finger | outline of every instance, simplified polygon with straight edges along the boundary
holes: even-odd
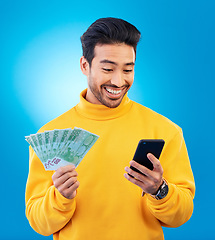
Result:
[[[132,176],[138,180],[143,182],[147,180],[147,177],[144,175],[135,171],[128,167],[125,167],[125,171]]]
[[[162,183],[156,184],[148,178],[147,177],[146,181],[140,181],[139,179],[130,177],[129,175],[125,173],[124,176],[124,177],[132,183],[138,186],[142,189],[144,193],[148,193],[152,194],[156,192],[157,192],[157,190],[161,184]]]
[[[68,188],[70,192],[74,192],[79,186],[80,185],[79,181],[74,182],[69,188]]]
[[[140,164],[133,160],[131,162],[130,160],[130,165],[138,170],[143,174],[147,176],[149,176],[151,174],[151,170]]]
[[[149,153],[148,152],[147,157],[152,163],[154,168],[154,170],[162,168],[161,167],[160,161],[153,155],[154,154]]]
[[[52,175],[56,178],[58,178],[68,172],[71,172],[75,170],[75,166],[73,165],[69,165],[62,167],[56,170],[56,172]]]
[[[71,199],[75,197],[77,192],[76,191],[80,184],[77,180],[76,182],[75,182],[69,187],[62,190],[61,193],[64,197]]]
[[[155,183],[156,184],[161,181],[161,180],[163,173],[163,168],[161,166],[159,161],[158,160],[159,167],[157,167],[152,170],[151,170],[140,164],[132,160],[129,164],[139,170],[142,174],[136,172],[131,169],[131,170],[128,168],[125,169],[127,172],[139,180],[145,182],[145,183],[149,181],[149,179]],[[153,154],[152,156],[154,157]],[[142,175],[143,174],[145,175]]]
[[[78,175],[76,171],[71,171],[73,172],[67,172],[62,175],[59,177],[53,177],[53,182],[56,188],[57,187],[58,187],[63,184],[71,178],[77,177]]]
[[[124,175],[124,176],[127,180],[134,184],[138,186],[142,189],[144,189],[144,182],[142,182],[135,178],[130,177],[126,172]]]
[[[71,187],[76,181],[77,183],[77,177],[72,177],[68,179],[65,181],[65,182],[58,186],[58,190],[61,192],[65,189],[67,189]]]

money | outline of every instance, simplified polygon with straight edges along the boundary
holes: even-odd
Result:
[[[43,164],[46,170],[56,170],[60,167],[65,166],[71,164],[75,165],[77,167],[87,153],[92,147],[95,143],[99,137],[99,136],[83,129],[74,127],[74,129],[69,128],[67,129],[56,129],[26,136],[25,139],[31,146],[40,160]]]

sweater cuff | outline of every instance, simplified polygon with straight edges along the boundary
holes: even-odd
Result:
[[[74,208],[76,204],[76,200],[75,199],[76,197],[72,199],[65,198],[57,189],[57,188],[54,187],[56,186],[51,186],[54,188],[55,196],[55,201],[59,209],[60,208],[62,210],[66,211],[70,210]]]
[[[170,183],[168,183],[169,182],[165,180],[167,179],[164,180],[167,182],[168,185],[169,190],[167,195],[162,199],[156,199],[149,194],[147,194],[148,202],[149,200],[150,205],[159,205],[164,203],[168,201],[171,197],[174,190],[173,189],[173,188]]]

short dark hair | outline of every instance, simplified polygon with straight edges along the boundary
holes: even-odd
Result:
[[[141,34],[140,32],[136,27],[124,20],[117,18],[107,17],[109,18],[101,18],[92,23],[85,33],[81,36],[81,41],[82,45],[83,55],[91,66],[91,63],[94,57],[94,49],[97,44],[107,44],[124,43],[128,45],[133,47],[136,55],[136,48],[138,43],[140,39]]]

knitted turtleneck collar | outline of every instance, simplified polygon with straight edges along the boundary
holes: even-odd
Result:
[[[99,120],[105,120],[117,118],[123,115],[127,112],[128,112],[132,105],[132,101],[128,98],[127,93],[124,97],[122,101],[118,107],[114,108],[110,108],[103,105],[95,104],[93,104],[87,101],[85,98],[87,90],[86,88],[85,90],[81,92],[80,97],[80,101],[76,106],[75,108],[78,113],[83,116],[90,119]]]

